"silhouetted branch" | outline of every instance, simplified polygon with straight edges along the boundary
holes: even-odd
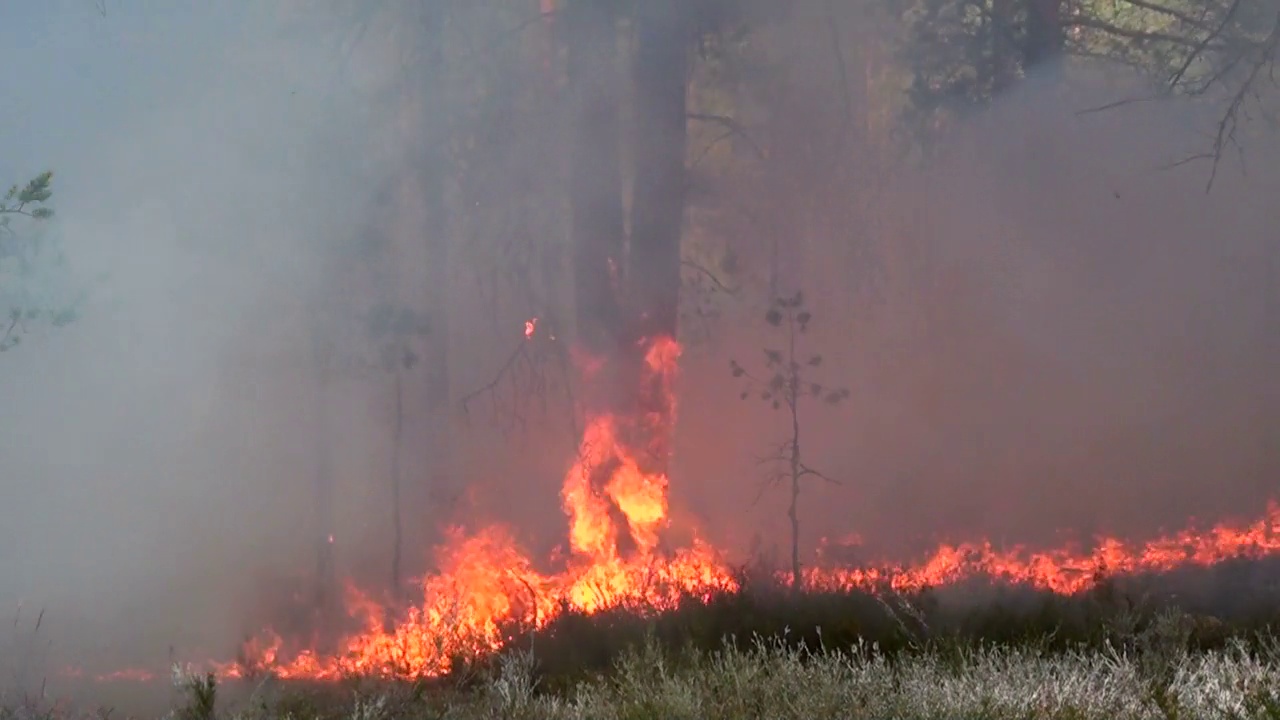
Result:
[[[1177,71],[1171,76],[1170,85],[1174,86],[1178,84],[1190,67],[1222,33],[1234,17],[1243,0],[1233,0],[1220,23],[1199,42],[1193,48]]]
[[[496,412],[497,403],[495,397],[502,382],[512,371],[520,360],[526,356],[526,348],[527,340],[522,339],[491,380],[479,388],[468,393],[461,398],[460,403],[463,414],[470,417],[470,403],[477,398],[487,394],[494,402]],[[517,416],[517,420],[524,426],[523,418]]]
[[[812,476],[817,477],[831,484],[839,486],[843,484],[825,474],[802,463],[800,463],[800,476]]]
[[[1124,3],[1153,12],[1169,16],[1189,26],[1204,30],[1211,30],[1210,26],[1204,22],[1202,18],[1197,18],[1189,14],[1168,6],[1146,0],[1123,0]]]
[[[683,267],[688,267],[695,270],[700,274],[709,280],[722,291],[730,295],[736,295],[737,289],[726,286],[717,276],[704,266],[692,260],[682,259],[681,263]]]
[[[1076,15],[1063,22],[1063,28],[1071,28],[1075,27],[1093,29],[1115,36],[1133,40],[1161,42],[1194,49],[1200,51],[1207,49],[1221,50],[1226,48],[1225,44],[1218,42],[1214,42],[1212,37],[1208,42],[1202,42],[1182,36],[1161,32],[1138,30],[1117,25],[1094,18]]]
[[[491,379],[480,387],[464,395],[459,401],[460,409],[465,417],[470,418],[471,405],[478,397],[487,396],[491,402],[492,412],[495,417],[506,415],[508,420],[523,429],[527,427],[526,409],[530,398],[536,398],[541,402],[543,414],[547,412],[547,381],[540,366],[543,355],[529,351],[533,337],[522,337],[519,343],[508,356]],[[502,395],[504,386],[510,386],[510,395],[504,408]]]
[[[751,136],[744,126],[733,118],[728,116],[714,114],[696,113],[690,113],[686,116],[692,120],[706,122],[719,125],[727,129],[727,133],[719,138],[711,145],[713,146],[722,140],[735,135],[745,140],[759,159],[764,160],[768,157],[763,149]]]

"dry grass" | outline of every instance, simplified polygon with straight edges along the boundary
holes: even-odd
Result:
[[[792,594],[763,589],[690,603],[660,616],[630,608],[588,616],[569,613],[506,652],[443,681],[389,684],[364,678],[306,688],[267,679],[252,687],[216,687],[207,677],[175,672],[178,698],[165,720],[398,720],[513,718],[604,720],[786,718],[1052,720],[1176,718],[1280,720],[1280,647],[1274,592],[1248,592],[1255,599],[1209,616],[1174,603],[1136,601],[1106,586],[1090,596],[1068,598],[1026,593],[964,594],[964,602],[942,601],[931,594],[909,598],[825,593]],[[22,698],[0,698],[0,720],[72,720],[74,713]]]
[[[748,647],[673,656],[652,641],[623,655],[609,675],[582,682],[568,693],[540,694],[534,657],[526,652],[507,654],[489,676],[464,693],[424,692],[403,686],[355,689],[342,701],[312,704],[268,690],[240,711],[225,716],[241,720],[311,717],[358,720],[391,720],[395,718],[518,718],[602,720],[789,718],[801,719],[966,718],[1028,720],[1035,718],[1073,719],[1204,718],[1280,720],[1280,644],[1272,643],[1261,652],[1233,642],[1224,650],[1197,653],[1183,651],[1132,653],[1117,650],[1050,653],[1032,648],[938,649],[892,660],[870,645],[843,651],[810,651],[788,646],[782,639],[758,640]],[[177,714],[185,720],[209,720],[187,709]]]

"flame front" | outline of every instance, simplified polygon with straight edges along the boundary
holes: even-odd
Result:
[[[253,670],[267,670],[283,678],[332,679],[352,674],[410,677],[433,676],[448,672],[457,660],[493,652],[511,640],[516,627],[543,627],[566,607],[589,613],[624,603],[638,603],[657,610],[672,607],[681,597],[737,589],[734,577],[714,549],[697,539],[687,548],[673,551],[662,548],[662,534],[668,520],[668,476],[646,468],[646,459],[668,455],[675,408],[674,382],[680,347],[671,337],[645,340],[641,372],[644,400],[633,418],[603,413],[588,418],[575,462],[565,476],[561,492],[562,506],[568,517],[569,555],[560,573],[541,574],[505,527],[494,526],[469,535],[455,528],[437,551],[438,573],[421,581],[421,602],[391,624],[385,607],[349,587],[346,609],[363,629],[342,639],[338,652],[322,655],[306,648],[285,653],[283,639],[269,631],[245,646],[243,661],[218,667],[225,676],[241,676]],[[1112,538],[1101,538],[1095,551],[997,551],[988,543],[944,545],[921,563],[906,566],[882,565],[859,568],[809,568],[804,581],[815,588],[916,590],[982,576],[1066,594],[1087,590],[1106,575],[1170,570],[1185,565],[1207,566],[1234,557],[1280,554],[1280,506],[1272,503],[1262,519],[1250,525],[1220,525],[1202,533],[1187,530],[1134,548]],[[581,357],[580,368],[588,378],[600,370],[603,360]],[[537,319],[525,323],[526,338],[534,335]],[[646,446],[638,449],[626,439],[642,437]]]
[[[673,387],[680,348],[672,338],[645,339],[641,383],[654,397],[637,420],[602,414],[588,418],[576,459],[563,481],[562,505],[568,517],[570,556],[562,573],[540,574],[506,528],[496,525],[469,536],[455,528],[437,551],[438,573],[422,580],[421,601],[388,629],[386,608],[349,587],[346,610],[363,629],[342,639],[339,651],[322,657],[308,648],[284,654],[285,640],[269,631],[244,646],[241,661],[217,667],[223,675],[235,677],[264,670],[286,679],[332,679],[353,674],[407,677],[434,676],[448,672],[457,660],[495,651],[510,639],[515,627],[542,627],[566,607],[589,612],[636,600],[655,608],[671,607],[681,596],[705,594],[734,585],[729,572],[710,547],[697,540],[691,548],[670,552],[660,551],[660,535],[667,521],[667,478],[664,472],[645,471],[638,453],[623,440],[623,434],[639,431],[651,441],[647,453],[667,453],[675,408]],[[581,370],[589,377],[599,370],[604,361],[582,357]],[[525,337],[532,338],[538,326],[536,318],[525,323]]]

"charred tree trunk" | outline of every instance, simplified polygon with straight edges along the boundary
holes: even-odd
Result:
[[[686,3],[681,0],[650,0],[636,5],[636,50],[633,73],[635,119],[632,151],[635,159],[628,280],[631,303],[629,348],[634,356],[643,353],[648,338],[677,337],[681,270],[681,244],[686,195],[687,95],[692,33]],[[641,438],[636,446],[650,449],[649,470],[664,473],[668,470],[671,424],[664,390],[656,378],[650,387],[639,387],[638,404],[641,417],[661,417],[660,427],[647,427],[642,431],[655,437]],[[641,370],[644,356],[630,358],[636,371]]]
[[[635,175],[629,277],[637,317],[635,330],[640,337],[677,335],[682,229],[685,204],[685,159],[687,140],[687,88],[689,64],[688,23],[681,18],[680,1],[654,0],[642,4],[637,17],[637,45],[634,74],[635,108],[638,116],[635,125]]]
[[[574,282],[577,339],[581,348],[592,356],[610,361],[618,356],[622,348],[623,313],[619,293],[624,255],[624,227],[620,159],[618,41],[615,3],[598,0],[580,0],[565,7],[563,24],[567,43],[571,110],[572,145],[570,152],[571,245]],[[616,384],[610,380],[613,373],[604,373],[592,387],[584,388],[583,400],[588,409],[613,410],[617,405]]]

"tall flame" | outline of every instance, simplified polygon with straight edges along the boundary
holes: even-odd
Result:
[[[656,446],[645,451],[666,453],[675,408],[673,387],[680,347],[672,338],[645,339],[641,383],[656,392],[658,402],[635,420],[604,414],[588,417],[576,460],[565,475],[561,495],[569,526],[569,558],[562,573],[539,573],[506,528],[496,525],[469,536],[454,528],[436,554],[440,572],[421,581],[422,601],[388,629],[386,610],[354,588],[348,588],[347,610],[363,629],[342,639],[338,653],[322,656],[307,648],[285,653],[286,640],[273,633],[265,633],[244,647],[246,660],[218,667],[227,676],[239,676],[253,670],[269,670],[281,678],[329,679],[347,675],[431,676],[448,672],[456,659],[494,651],[507,642],[513,624],[545,625],[565,607],[590,612],[638,599],[658,608],[672,606],[680,597],[734,586],[729,571],[708,546],[697,540],[690,548],[668,553],[660,551],[660,536],[668,518],[666,474],[643,469],[640,454],[623,440],[624,432],[639,428]],[[583,358],[583,372],[597,371],[602,361]],[[538,326],[536,318],[525,323],[525,337],[532,338]]]

